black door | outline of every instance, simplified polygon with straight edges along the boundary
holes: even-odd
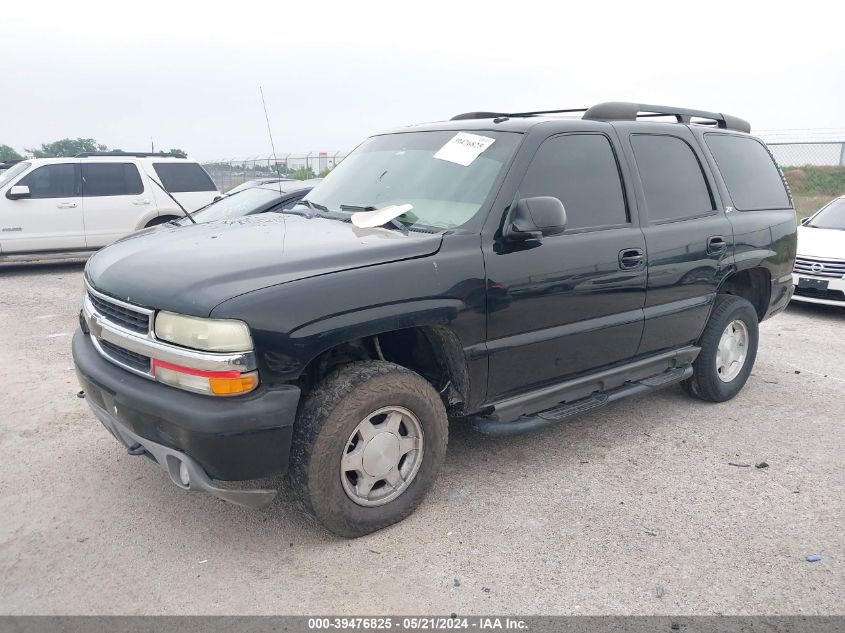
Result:
[[[509,244],[498,240],[483,244],[488,281],[488,348],[489,358],[488,401],[548,384],[629,358],[636,353],[643,327],[642,316],[646,288],[645,239],[639,227],[632,220],[617,158],[609,137],[602,133],[568,133],[547,138],[537,150],[519,186],[518,197],[553,196],[562,200],[567,212],[567,232],[535,243]]]
[[[639,179],[637,183],[641,225],[645,235],[648,254],[648,284],[644,312],[645,320],[642,341],[637,353],[644,355],[696,342],[705,325],[719,284],[728,271],[733,252],[733,229],[717,199],[714,183],[702,166],[704,162],[697,141],[685,126],[679,125],[670,133],[642,133],[644,123],[632,125],[619,124],[619,132],[627,138]]]

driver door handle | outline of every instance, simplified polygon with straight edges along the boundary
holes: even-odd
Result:
[[[631,248],[620,251],[618,259],[620,269],[625,270],[636,270],[644,267],[645,261],[645,257],[644,250],[639,248]]]

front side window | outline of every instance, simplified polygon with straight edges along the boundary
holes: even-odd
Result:
[[[706,143],[712,153],[729,194],[736,209],[742,211],[791,208],[789,198],[781,175],[771,156],[763,144],[753,138],[732,135],[708,133],[704,136]]]
[[[27,162],[20,162],[13,165],[7,170],[0,172],[0,189],[1,189],[30,167],[31,163]]]
[[[807,226],[817,228],[845,230],[845,199],[838,198],[821,209],[812,219]]]
[[[304,199],[330,212],[351,215],[355,210],[410,204],[412,208],[396,219],[406,225],[449,229],[465,224],[479,212],[497,179],[518,145],[521,135],[516,133],[484,131],[463,133],[471,143],[480,137],[492,139],[492,143],[482,142],[486,147],[463,164],[447,158],[455,158],[442,150],[454,148],[457,131],[427,131],[390,134],[370,138],[347,157],[320,183]]]
[[[204,192],[213,192],[217,190],[212,180],[198,163],[173,163],[154,163],[153,167],[159,179],[160,184],[170,193]]]
[[[37,168],[23,178],[17,184],[29,187],[30,198],[34,199],[57,198],[75,197],[80,195],[76,164],[55,164],[42,166]]]
[[[691,147],[680,138],[668,135],[633,134],[631,141],[644,194],[649,220],[655,222],[686,219],[710,214],[716,209],[701,166]]]
[[[568,230],[592,227],[619,225],[629,222],[618,165],[609,140],[602,134],[577,134],[557,136],[546,140],[539,149],[533,159],[519,189],[520,197],[552,196],[561,200],[566,211]]]
[[[143,194],[144,187],[136,165],[129,163],[82,163],[83,195],[87,197],[133,195]]]

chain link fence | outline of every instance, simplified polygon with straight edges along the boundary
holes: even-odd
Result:
[[[845,194],[845,141],[824,140],[820,141],[788,142],[771,141],[767,143],[790,186],[796,208],[800,217],[806,217],[813,214],[832,199]]]
[[[310,152],[302,154],[292,154],[278,153],[275,159],[271,157],[228,158],[203,162],[203,166],[221,192],[225,192],[234,187],[250,180],[261,178],[273,178],[280,175],[284,178],[291,178],[301,180],[324,176],[342,160],[346,154],[342,152]]]

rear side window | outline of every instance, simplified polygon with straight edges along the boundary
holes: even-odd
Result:
[[[686,219],[710,214],[715,210],[715,206],[701,166],[691,147],[680,138],[668,135],[654,135],[634,134],[631,138],[638,170],[643,187],[649,220],[655,222]]]
[[[780,173],[767,149],[758,141],[752,138],[721,134],[705,134],[705,141],[712,153],[736,209],[743,211],[792,208]]]
[[[80,195],[79,188],[78,172],[75,164],[54,164],[37,168],[20,180],[17,184],[29,187],[31,199],[76,197]]]
[[[205,171],[197,163],[154,163],[154,169],[161,183],[167,191],[172,193],[185,192],[195,192],[216,191],[216,187]]]
[[[551,196],[559,198],[565,207],[567,216],[567,229],[574,229],[624,224],[628,222],[628,217],[619,170],[611,145],[605,136],[598,134],[579,134],[553,137],[543,143],[534,157],[519,189],[520,197]]]
[[[87,197],[131,195],[138,195],[143,193],[144,187],[136,165],[129,163],[82,163],[83,195]]]

